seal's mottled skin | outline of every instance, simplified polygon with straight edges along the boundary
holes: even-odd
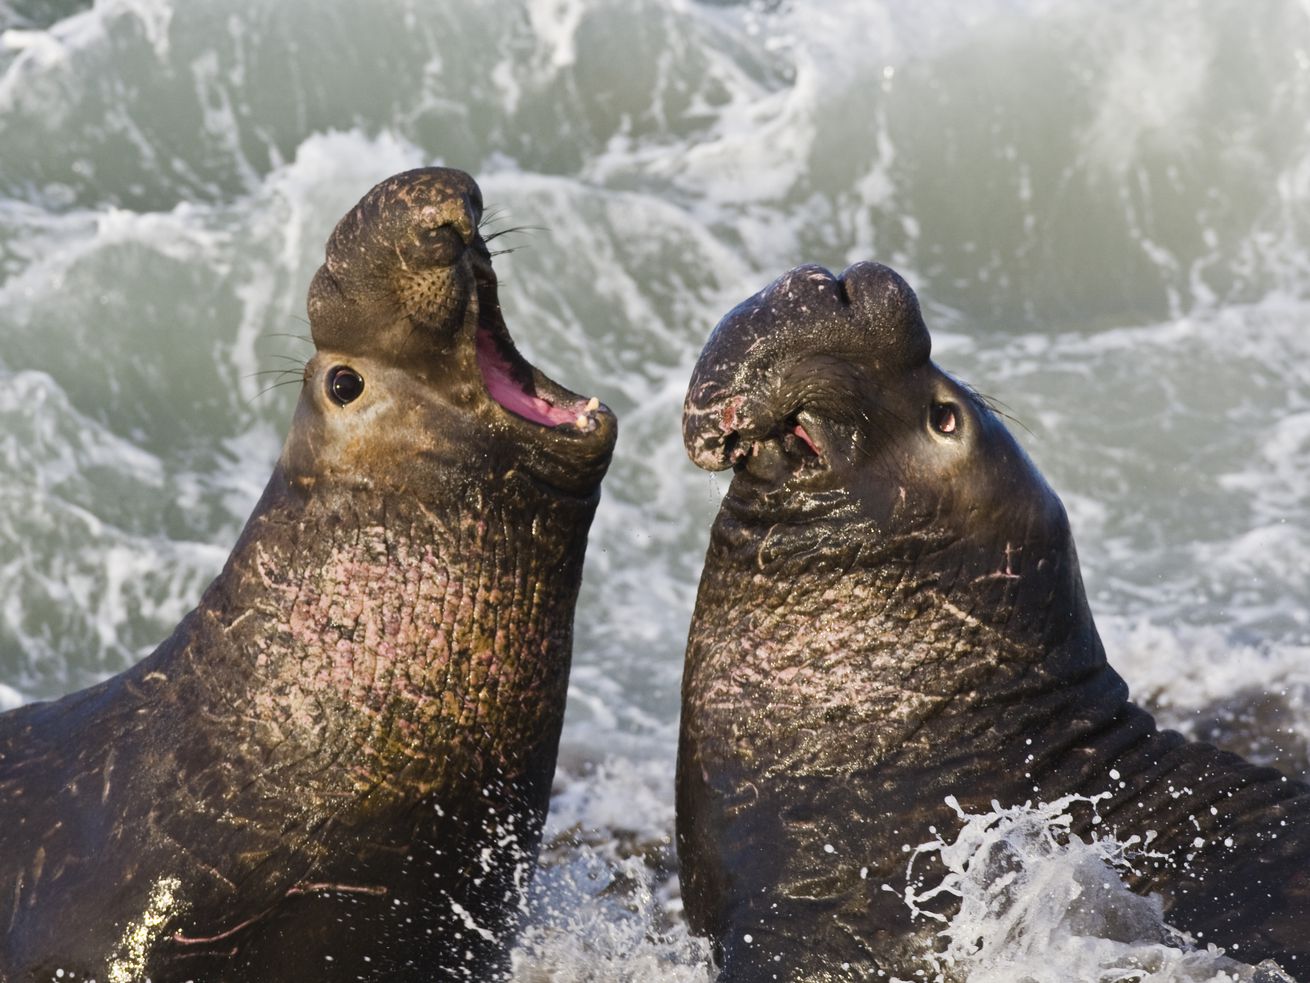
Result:
[[[918,978],[939,923],[913,918],[903,898],[909,847],[959,827],[948,795],[972,811],[1075,794],[1111,793],[1098,804],[1100,835],[1155,837],[1130,886],[1164,895],[1169,922],[1252,963],[1271,956],[1301,978],[1310,978],[1310,788],[1224,752],[1158,729],[1108,665],[1087,605],[1064,507],[1004,427],[980,400],[930,362],[930,339],[909,286],[887,267],[859,263],[838,279],[819,267],[798,268],[728,314],[709,339],[691,381],[683,424],[689,454],[702,468],[737,468],[713,530],[687,649],[678,771],[678,845],[686,910],[695,930],[712,938],[723,981],[822,981]],[[1089,836],[1094,814],[1084,807],[1073,832]]]
[[[102,684],[52,703],[27,705],[0,719],[0,979],[95,978],[103,981],[488,980],[503,968],[546,811],[565,699],[573,616],[588,530],[616,434],[613,415],[549,382],[515,353],[501,319],[488,251],[478,231],[482,198],[472,179],[457,170],[426,169],[395,176],[374,189],[337,225],[308,298],[316,354],[308,364],[294,422],[273,476],[223,570],[169,639],[141,663]],[[564,410],[576,422],[550,426],[510,413],[490,395],[479,347],[493,352],[524,393]],[[364,381],[356,399],[333,400],[330,381],[343,365]]]

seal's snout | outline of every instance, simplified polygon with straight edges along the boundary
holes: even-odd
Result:
[[[483,211],[482,195],[473,178],[461,171],[445,168],[422,168],[391,177],[372,188],[336,226],[326,246],[326,265],[338,278],[362,280],[368,273],[391,268],[398,262],[401,271],[453,265],[468,247],[480,246],[479,226]]]
[[[722,470],[748,457],[752,441],[775,436],[797,450],[805,462],[822,455],[822,442],[804,422],[809,403],[820,398],[829,409],[850,404],[838,390],[890,384],[897,376],[929,361],[931,344],[915,294],[906,281],[888,267],[870,261],[851,265],[839,278],[823,267],[808,265],[791,270],[725,316],[712,333],[695,368],[684,407],[684,443],[693,463],[708,470]],[[814,382],[818,372],[826,378],[822,385]]]
[[[453,335],[460,330],[471,299],[478,293],[495,293],[495,280],[488,251],[479,231],[483,208],[481,194],[473,179],[462,171],[433,167],[404,172],[377,184],[340,220],[328,240],[325,258],[311,285],[308,301],[311,328],[317,347],[393,360],[410,358],[425,346],[432,354],[448,350]]]

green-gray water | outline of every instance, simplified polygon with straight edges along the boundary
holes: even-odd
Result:
[[[939,362],[1007,406],[1025,444],[1070,508],[1089,592],[1113,662],[1167,720],[1305,771],[1310,712],[1310,8],[1301,2],[1022,0],[733,4],[640,0],[483,0],[479,3],[111,0],[94,4],[9,0],[0,4],[0,694],[3,705],[62,694],[126,667],[162,639],[218,569],[272,467],[296,394],[275,372],[306,357],[304,294],[331,225],[375,181],[407,167],[442,162],[474,173],[516,252],[498,258],[508,323],[528,356],[575,391],[599,394],[622,418],[620,446],[591,539],[548,864],[519,968],[520,979],[699,979],[698,952],[683,936],[667,865],[681,652],[708,528],[724,485],[686,462],[678,432],[681,396],[700,345],[721,313],[792,265],[878,259],[902,271],[923,299]],[[1075,945],[1053,980],[1103,958]],[[1166,966],[1153,979],[1191,979]]]

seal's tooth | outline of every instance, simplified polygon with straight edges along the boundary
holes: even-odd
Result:
[[[575,422],[579,429],[586,429],[589,422],[587,416],[580,414],[576,416]]]
[[[585,407],[587,412],[593,412],[599,409],[600,403],[599,398],[592,396]]]

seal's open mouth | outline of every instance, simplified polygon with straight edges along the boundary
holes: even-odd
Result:
[[[475,342],[476,360],[486,390],[491,399],[513,415],[544,427],[557,428],[561,433],[590,434],[600,426],[599,414],[607,412],[596,397],[588,399],[571,392],[556,384],[524,359],[516,350],[504,322],[497,302],[494,280],[479,275],[479,302],[480,314]]]
[[[553,427],[565,424],[583,430],[593,429],[597,423],[592,415],[600,407],[599,400],[595,397],[585,402],[579,399],[558,404],[538,390],[533,378],[521,383],[517,377],[525,366],[519,366],[519,372],[499,346],[493,332],[485,328],[478,328],[476,344],[478,366],[488,393],[498,404],[515,415],[544,426]]]
[[[779,472],[795,476],[829,469],[829,460],[826,452],[834,438],[818,417],[801,410],[789,415],[766,433],[752,439],[744,439],[737,433],[729,435],[727,459],[736,472],[758,469],[777,477]]]
[[[739,472],[765,461],[769,471],[781,466],[792,473],[827,470],[829,463],[827,452],[838,439],[826,420],[803,405],[795,406],[790,412],[779,414],[771,403],[778,402],[790,406],[800,401],[794,399],[750,400],[741,393],[725,397],[716,389],[710,389],[711,395],[703,403],[699,401],[705,392],[690,394],[684,408],[689,418],[704,417],[712,419],[711,428],[703,432],[692,431],[688,438],[689,452],[699,466],[714,470],[730,467]]]
[[[790,425],[790,434],[797,442],[793,448],[804,457],[822,459],[823,453],[816,441],[810,434],[799,420],[794,419],[788,421]]]

